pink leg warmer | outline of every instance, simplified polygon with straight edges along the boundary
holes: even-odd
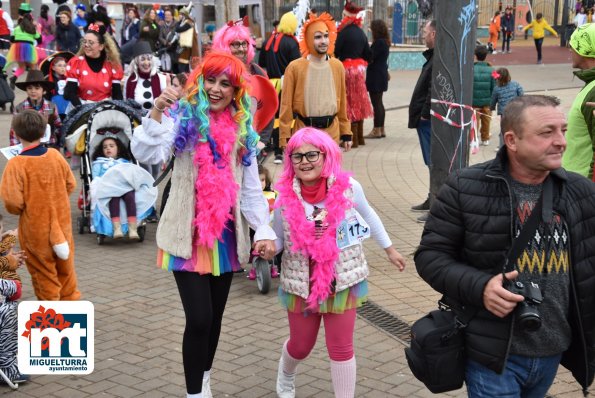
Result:
[[[283,372],[288,375],[292,375],[296,373],[297,366],[302,361],[293,357],[289,353],[287,348],[288,344],[288,341],[286,341],[283,346],[282,353],[281,361],[283,365]]]
[[[331,374],[333,387],[335,395],[335,398],[353,398],[355,393],[356,377],[356,361],[354,356],[350,360],[344,361],[335,361],[331,360]]]

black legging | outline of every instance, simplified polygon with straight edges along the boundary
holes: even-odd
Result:
[[[186,384],[188,394],[196,394],[202,392],[203,371],[211,369],[219,339],[223,314],[234,273],[225,273],[220,276],[203,275],[193,272],[173,272],[178,288],[186,319],[186,324],[183,339],[182,353]]]
[[[542,38],[538,39],[534,39],[536,51],[537,51],[537,60],[538,62],[542,60],[542,46],[544,39],[545,38]]]
[[[370,99],[373,107],[374,115],[374,128],[384,127],[385,119],[385,110],[382,99],[383,96],[383,92],[369,92]]]
[[[510,32],[502,31],[502,52],[506,51],[510,51],[510,44],[512,33]]]

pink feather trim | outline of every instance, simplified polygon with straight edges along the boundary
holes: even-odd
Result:
[[[295,178],[292,185],[286,182],[276,185],[279,195],[276,206],[281,208],[284,217],[289,227],[292,245],[290,250],[294,252],[301,252],[306,258],[310,258],[313,263],[312,272],[310,276],[311,290],[307,301],[309,309],[314,309],[331,294],[331,285],[335,277],[335,264],[339,257],[339,249],[336,242],[336,229],[345,216],[345,211],[353,205],[352,201],[346,198],[344,194],[346,190],[350,188],[349,173],[342,173],[336,177],[328,177],[329,186],[324,204],[328,213],[325,220],[328,226],[317,240],[315,233],[315,225],[313,221],[307,220],[303,203],[300,192],[299,180]]]
[[[195,190],[197,198],[194,224],[196,228],[198,243],[209,248],[213,247],[215,241],[221,239],[225,223],[232,218],[231,210],[235,205],[239,187],[234,178],[232,159],[231,155],[237,140],[237,125],[228,109],[218,114],[212,114],[209,128],[210,134],[216,144],[216,149],[221,158],[214,164],[212,151],[208,142],[199,142],[195,149],[194,163],[198,168],[198,174],[195,184]]]

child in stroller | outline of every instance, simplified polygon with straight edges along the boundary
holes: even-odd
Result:
[[[107,134],[97,147],[92,157],[92,174],[95,178],[102,177],[110,168],[119,164],[127,163],[131,163],[131,158],[127,150],[119,139],[115,135]],[[130,190],[119,197],[115,196],[109,200],[109,210],[113,228],[113,239],[119,239],[123,238],[123,234],[120,219],[120,200],[124,201],[126,209],[128,225],[128,238],[132,240],[139,240],[137,229],[135,194],[134,190]]]
[[[126,146],[119,138],[117,129],[98,129],[92,159],[91,205],[92,213],[92,220],[95,231],[100,235],[111,236],[115,239],[121,239],[127,231],[129,240],[141,240],[137,229],[138,223],[143,220],[149,215],[157,197],[157,189],[152,186],[154,181],[151,175],[139,166],[131,162],[132,158]],[[122,210],[121,201],[125,206]]]

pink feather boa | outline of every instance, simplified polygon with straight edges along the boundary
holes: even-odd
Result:
[[[201,142],[195,147],[194,163],[198,169],[198,174],[195,184],[196,199],[194,227],[196,227],[198,244],[212,248],[216,240],[221,239],[223,229],[227,221],[233,218],[230,209],[235,206],[239,187],[234,178],[232,159],[231,155],[237,141],[237,125],[228,109],[220,113],[210,114],[210,136],[215,140],[217,152],[222,156],[215,164],[213,160],[213,154],[208,142]]]
[[[345,211],[353,205],[352,201],[346,198],[344,194],[346,190],[350,188],[349,173],[342,173],[336,177],[329,177],[327,184],[329,186],[324,204],[328,212],[325,221],[328,226],[319,239],[315,238],[315,222],[307,220],[301,194],[300,183],[298,179],[294,178],[293,184],[285,183],[274,186],[279,192],[279,197],[276,206],[281,208],[284,217],[288,225],[292,244],[290,251],[295,252],[300,252],[306,257],[311,259],[314,263],[313,270],[310,276],[311,290],[307,301],[309,309],[314,309],[331,295],[331,285],[335,277],[335,264],[339,257],[339,250],[336,240],[336,229],[345,216]]]

